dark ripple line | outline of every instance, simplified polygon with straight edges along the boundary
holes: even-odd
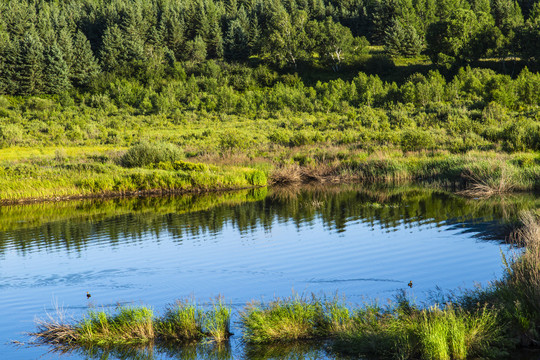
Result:
[[[354,282],[367,281],[380,282],[389,282],[398,283],[402,283],[405,281],[401,281],[392,279],[388,279],[366,278],[357,278],[355,279],[340,279],[326,280],[322,280],[312,279],[305,282],[310,283],[333,283]]]

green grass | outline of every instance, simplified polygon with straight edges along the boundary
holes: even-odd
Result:
[[[248,343],[255,344],[315,339],[334,336],[348,326],[350,319],[349,309],[335,300],[329,301],[313,297],[309,300],[296,296],[286,299],[278,299],[267,304],[259,303],[250,303],[240,315],[242,325],[244,329],[243,338]]]
[[[156,320],[155,325],[157,334],[165,341],[194,341],[202,339],[204,336],[202,325],[202,312],[196,305],[190,302],[182,301],[178,301],[176,304],[168,308],[166,312],[162,318]]]
[[[145,344],[152,342],[155,338],[155,334],[153,324],[153,311],[146,307],[121,307],[116,313],[112,314],[105,311],[89,311],[85,319],[74,327],[75,329],[77,342],[86,344],[103,345],[101,346],[112,345]]]
[[[63,314],[58,314],[58,319],[51,318],[44,321],[38,321],[38,331],[32,335],[45,342],[65,346],[97,346],[102,347],[136,345],[152,345],[156,342],[167,344],[178,342],[190,342],[204,340],[222,343],[232,335],[230,331],[230,323],[231,309],[224,305],[222,299],[218,299],[208,310],[187,301],[179,301],[168,308],[163,316],[155,317],[152,309],[142,306],[137,307],[121,306],[114,311],[102,310],[90,310],[81,321],[73,323],[67,323],[63,321]]]
[[[202,327],[206,336],[216,342],[222,342],[228,339],[232,334],[230,331],[231,309],[223,304],[223,298],[219,298],[212,304],[212,308],[204,312],[202,319]]]
[[[234,166],[210,166],[194,164],[190,167],[184,166],[190,162],[183,162],[184,167],[174,168],[175,164],[161,163],[157,164],[155,168],[125,168],[114,163],[40,161],[29,163],[16,163],[0,167],[0,202],[12,202],[20,200],[33,200],[106,195],[117,195],[139,193],[170,193],[247,188],[266,185],[266,175],[262,171],[250,168]]]

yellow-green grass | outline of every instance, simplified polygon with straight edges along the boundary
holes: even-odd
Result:
[[[151,345],[157,342],[163,343],[196,341],[205,339],[220,343],[226,340],[232,335],[230,331],[230,320],[231,310],[219,300],[211,305],[210,309],[184,301],[171,306],[162,317],[155,317],[152,309],[144,306],[122,306],[113,311],[107,310],[90,310],[81,321],[73,323],[67,323],[61,320],[51,318],[43,321],[38,321],[38,331],[31,334],[43,342],[63,346],[98,346],[102,347],[132,345]],[[59,319],[64,318],[59,313]]]
[[[254,302],[247,306],[240,315],[244,331],[243,338],[249,344],[260,344],[276,342],[287,342],[299,340],[306,340],[332,337],[349,327],[351,319],[350,312],[346,307],[335,299],[331,301],[314,297],[307,299],[297,296],[286,299],[278,299],[266,304]]]
[[[0,148],[0,163],[26,160],[44,158],[67,157],[80,157],[97,154],[104,154],[109,152],[124,151],[125,147],[98,145],[100,146],[92,146],[87,145],[83,146],[50,146],[28,147],[22,147],[16,146],[14,147]]]
[[[116,313],[112,314],[105,311],[89,311],[85,319],[74,327],[76,334],[76,341],[82,344],[110,345],[144,344],[152,342],[155,338],[155,334],[153,324],[153,311],[146,307],[121,307]]]
[[[169,170],[138,168],[126,168],[113,164],[87,163],[63,164],[53,163],[49,165],[30,164],[24,163],[11,165],[0,168],[0,202],[11,202],[23,199],[32,200],[121,194],[144,193],[167,193],[214,190],[235,189],[266,185],[266,175],[261,171],[248,168],[228,166],[209,166],[202,171],[198,169],[177,170],[173,168]]]
[[[480,151],[471,151],[464,154],[453,154],[443,151],[406,153],[400,150],[392,150],[372,152],[331,146],[324,148],[313,146],[303,146],[296,149],[275,148],[273,152],[254,157],[248,156],[244,153],[223,155],[209,154],[197,155],[186,160],[168,161],[133,168],[121,166],[121,160],[126,151],[107,147],[89,147],[58,149],[51,148],[37,149],[8,148],[0,151],[11,161],[0,161],[0,202],[4,203],[25,200],[61,199],[73,197],[80,197],[148,193],[171,193],[233,189],[267,185],[267,183],[324,182],[342,182],[361,181],[384,183],[402,183],[413,182],[460,190],[465,195],[473,197],[484,197],[506,192],[534,190],[540,188],[540,155],[536,153],[520,153],[510,154]]]

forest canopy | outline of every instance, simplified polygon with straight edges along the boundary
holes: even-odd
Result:
[[[246,63],[256,58],[257,63],[279,69],[296,69],[301,64],[339,71],[344,61],[354,59],[366,52],[369,44],[382,45],[386,54],[409,57],[425,53],[441,70],[456,69],[484,58],[500,59],[521,58],[533,69],[540,59],[540,4],[532,1],[495,0],[199,0],[7,0],[0,3],[0,93],[17,95],[56,94],[72,88],[86,89],[99,77],[153,79],[184,76],[181,64],[187,62],[195,64],[211,59],[224,63]]]

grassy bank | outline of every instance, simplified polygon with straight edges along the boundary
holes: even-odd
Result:
[[[539,293],[540,285],[540,214],[529,212],[521,215],[522,226],[514,234],[515,242],[525,246],[513,259],[505,259],[506,272],[503,278],[486,288],[469,292],[426,307],[419,307],[400,294],[391,305],[367,304],[354,307],[337,298],[329,299],[315,296],[308,298],[295,296],[266,303],[254,302],[248,304],[239,313],[239,326],[248,351],[278,344],[289,344],[301,341],[324,341],[331,353],[348,356],[373,356],[385,358],[444,360],[478,358],[499,358],[520,347],[537,347],[540,342],[540,297]],[[120,308],[114,313],[90,311],[82,321],[69,324],[55,320],[41,322],[35,336],[47,343],[64,346],[151,344],[158,341],[162,344],[209,339],[220,343],[231,335],[229,328],[231,310],[218,301],[211,307],[202,307],[190,302],[179,302],[167,309],[163,316],[155,317],[149,308]]]
[[[118,154],[99,153],[92,149],[90,153],[79,152],[74,156],[69,156],[63,151],[58,150],[51,156],[47,150],[42,156],[32,155],[28,158],[4,161],[0,169],[0,203],[81,197],[135,194],[194,192],[246,188],[267,185],[266,175],[263,171],[247,167],[224,165],[210,165],[185,161],[175,146],[159,144],[140,144]]]
[[[172,143],[154,142],[142,142],[125,149],[101,148],[90,147],[59,149],[48,148],[0,150],[0,203],[81,197],[158,193],[159,194],[247,188],[260,186],[308,183],[335,183],[354,182],[403,184],[408,183],[420,183],[442,188],[463,191],[464,195],[479,197],[515,191],[530,191],[540,189],[540,153],[505,153],[473,151],[458,155],[443,151],[419,152],[404,152],[400,150],[369,152],[360,149],[329,146],[323,148],[311,145],[286,150],[277,148],[255,157],[247,156],[246,152],[221,154],[207,154],[188,157],[181,149]]]

